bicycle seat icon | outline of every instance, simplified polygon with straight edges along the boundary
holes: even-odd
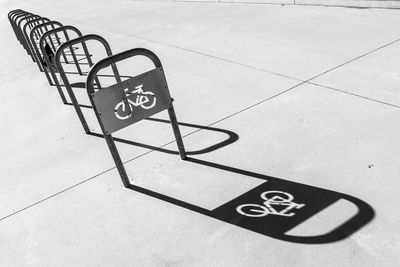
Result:
[[[150,109],[154,107],[156,103],[156,97],[154,93],[150,91],[143,91],[143,85],[139,85],[132,89],[128,88],[124,89],[125,96],[123,100],[116,105],[114,111],[116,117],[121,120],[125,120],[129,118],[133,115],[133,107],[140,107],[144,109]]]
[[[288,212],[294,209],[300,209],[306,205],[293,202],[294,197],[290,194],[282,191],[266,191],[259,196],[264,200],[263,205],[255,204],[245,204],[241,205],[236,208],[237,212],[244,216],[253,217],[262,217],[266,216],[270,214],[275,215],[290,217],[296,214],[293,212]]]

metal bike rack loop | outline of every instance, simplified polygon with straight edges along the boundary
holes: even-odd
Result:
[[[76,34],[79,38],[83,34],[75,27],[68,25],[66,26],[62,26],[46,32],[42,35],[39,41],[39,46],[42,56],[43,54],[43,59],[47,66],[47,68],[44,68],[44,71],[50,74],[64,104],[67,104],[67,101],[65,97],[60,84],[57,77],[56,73],[58,70],[54,70],[52,66],[56,67],[55,58],[56,49],[53,53],[54,53],[53,57],[54,55],[53,61],[50,59],[48,54],[46,51],[46,44],[53,43],[55,39],[63,37],[67,42],[70,41],[70,34]],[[71,53],[73,60],[79,74],[82,75],[74,50],[72,48]],[[61,53],[66,63],[68,61],[64,52]],[[54,44],[50,44],[50,46],[55,46]],[[57,47],[59,48],[62,44]]]
[[[22,15],[18,15],[15,17],[15,21],[18,34],[22,45],[28,54],[29,56],[30,54],[33,61],[35,61],[35,58],[31,55],[29,47],[26,39],[23,32],[23,23],[27,23],[35,19],[40,18],[41,18],[41,16],[33,14],[26,14]]]
[[[102,37],[98,35],[93,34],[89,34],[76,38],[64,43],[57,49],[55,57],[55,61],[57,69],[67,91],[73,105],[84,130],[86,134],[90,133],[90,130],[81,109],[81,106],[78,102],[68,78],[65,73],[63,67],[61,63],[61,54],[65,51],[63,50],[69,49],[73,54],[73,45],[81,44],[83,48],[85,56],[87,60],[90,67],[92,67],[94,64],[92,60],[87,47],[86,42],[91,41],[95,41],[101,43],[103,46],[108,57],[113,54],[107,41]],[[115,79],[119,82],[121,81],[118,71],[114,64],[112,68]],[[100,81],[96,76],[95,81],[98,88],[101,88]],[[81,70],[77,64],[78,72],[82,75]]]
[[[45,18],[41,17],[32,20],[26,23],[23,28],[23,34],[27,44],[30,54],[33,58],[37,65],[40,71],[43,72],[43,68],[40,63],[40,58],[37,58],[36,54],[33,47],[32,41],[28,33],[28,27],[32,30],[35,26],[43,24],[50,21],[48,18]],[[42,30],[42,34],[44,33]]]
[[[142,120],[167,109],[170,119],[181,159],[186,159],[186,154],[174,109],[161,62],[157,56],[152,51],[142,48],[135,48],[114,55],[101,60],[92,67],[88,75],[86,83],[87,92],[96,116],[119,173],[124,186],[129,188],[130,182],[118,151],[115,145],[112,133],[131,125],[138,121]],[[95,80],[100,70],[114,65],[119,62],[135,56],[142,56],[146,57],[152,61],[155,67],[154,69],[123,81],[120,81],[109,87],[95,90],[94,86]],[[116,107],[121,103],[127,104],[130,100],[129,94],[135,92],[131,90],[140,87],[151,88],[155,105],[150,109],[143,109],[139,107],[131,107],[131,116],[123,121],[116,116]],[[146,91],[136,96],[140,98],[145,97]]]
[[[37,59],[36,64],[37,62],[38,67],[41,67],[46,76],[47,79],[50,85],[54,85],[56,83],[52,81],[44,63],[45,63],[42,52],[39,48],[39,43],[42,35],[48,31],[50,30],[62,27],[62,23],[55,21],[50,21],[36,26],[31,30],[29,38],[33,47],[33,50]],[[53,39],[48,39],[46,43],[48,44],[50,49],[56,52],[57,47],[61,45],[60,39],[57,33],[53,38],[57,41],[53,43]],[[65,54],[63,59],[67,60],[66,59]]]
[[[15,9],[17,10],[13,10],[8,13],[8,19],[13,29],[15,35],[18,41],[20,42],[16,27],[15,22],[14,24],[13,18],[15,15],[22,14],[26,13],[26,11],[19,9]]]

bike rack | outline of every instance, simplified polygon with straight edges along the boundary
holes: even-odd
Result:
[[[97,41],[103,45],[107,55],[109,56],[113,55],[111,49],[107,41],[103,37],[93,34],[85,35],[69,41],[61,45],[58,49],[55,56],[55,61],[57,69],[67,91],[72,103],[79,118],[86,134],[89,134],[90,132],[88,125],[81,109],[82,104],[79,104],[74,93],[71,85],[65,73],[62,65],[60,60],[61,56],[65,49],[69,49],[73,54],[73,45],[81,44],[83,48],[85,56],[91,68],[95,64],[93,63],[86,44],[87,41]],[[112,69],[115,78],[118,82],[122,81],[117,69],[114,64]],[[97,88],[101,88],[99,78],[95,77]],[[78,63],[77,67],[80,74],[83,75]],[[90,106],[84,106],[90,108]]]
[[[36,15],[28,12],[22,11],[24,12],[18,12],[10,16],[10,21],[12,24],[16,35],[18,40],[25,50],[26,50],[26,46],[24,37],[23,36],[21,28],[18,26],[21,21],[22,24],[22,22],[31,20],[33,18],[38,17],[40,17]]]
[[[42,73],[44,71],[40,63],[40,58],[38,58],[35,52],[33,47],[32,40],[30,39],[27,31],[29,26],[32,30],[35,26],[43,24],[50,21],[48,18],[45,18],[41,17],[32,20],[26,23],[23,28],[23,33],[27,44],[31,55],[35,62],[36,62],[39,69]]]
[[[21,42],[19,39],[19,38],[16,28],[15,24],[12,17],[18,14],[22,14],[26,13],[26,12],[20,9],[15,9],[17,10],[13,10],[8,13],[8,19],[13,29],[15,35],[18,41]]]
[[[30,40],[32,44],[35,55],[38,60],[36,62],[39,68],[39,64],[40,66],[43,70],[50,85],[54,85],[56,83],[51,80],[51,79],[49,74],[46,69],[46,66],[44,66],[44,62],[43,55],[39,49],[39,44],[41,36],[48,31],[48,26],[52,29],[56,29],[56,27],[62,27],[62,23],[55,21],[50,21],[36,26],[31,30],[30,35]],[[48,47],[53,50],[51,51],[56,51],[57,47],[61,45],[60,39],[58,35],[56,33],[55,36],[55,40],[57,41],[55,45],[52,38],[48,38],[46,43],[51,45]],[[67,61],[65,54],[63,58]],[[43,30],[44,27],[44,32]]]
[[[35,61],[35,59],[31,54],[31,52],[27,43],[27,41],[23,33],[22,24],[23,22],[27,23],[35,19],[40,18],[41,18],[40,16],[33,14],[25,14],[21,16],[19,15],[16,16],[16,22],[18,33],[20,37],[21,43],[24,48],[27,52],[32,58],[33,61]],[[19,21],[18,19],[19,17],[20,19]]]
[[[31,55],[30,52],[27,42],[23,32],[23,26],[27,23],[35,19],[40,18],[41,18],[41,16],[34,14],[26,14],[22,16],[16,16],[16,26],[18,31],[19,37],[20,35],[21,43],[22,45],[29,55]]]
[[[19,27],[18,26],[18,20],[34,14],[28,13],[30,12],[21,11],[19,12],[17,12],[10,15],[10,22],[13,26],[14,30],[18,40],[23,47],[24,45],[24,41],[21,35],[21,32]]]
[[[15,29],[16,29],[17,33],[16,32],[19,41],[20,41],[22,45],[22,43],[20,39],[20,33],[18,27],[18,19],[21,19],[29,15],[35,15],[31,13],[22,10],[17,12],[12,13],[9,17],[10,21]]]
[[[86,82],[87,93],[91,102],[96,116],[119,173],[124,186],[129,189],[130,183],[118,151],[115,145],[113,136],[111,134],[136,122],[151,116],[167,109],[170,119],[181,159],[186,160],[186,154],[178,123],[165,77],[162,65],[160,60],[152,51],[142,48],[135,48],[114,55],[101,60],[92,67],[88,75]],[[154,69],[123,81],[117,81],[117,83],[107,88],[99,88],[95,92],[94,84],[100,70],[104,69],[110,66],[114,69],[116,63],[136,56],[144,56],[151,60],[155,67]],[[141,83],[144,85],[150,84],[157,98],[157,105],[154,106],[154,110],[150,109],[145,111],[139,109],[135,109],[135,115],[124,121],[119,121],[114,115],[114,108],[118,102],[122,102],[127,103],[128,99],[124,92],[125,88],[134,86]],[[132,108],[132,115],[134,109]]]
[[[56,74],[52,67],[53,64],[55,64],[55,57],[52,63],[46,50],[46,44],[51,43],[51,46],[55,46],[53,42],[55,38],[58,40],[62,38],[70,42],[70,37],[68,33],[75,34],[81,38],[82,34],[77,28],[67,25],[69,26],[62,26],[48,31],[43,34],[39,41],[39,47],[45,63],[47,64],[48,68],[44,68],[44,71],[48,73],[49,72],[58,90],[64,104],[68,103],[64,95],[63,91],[59,82]],[[75,50],[71,49],[71,54],[73,58],[73,61],[77,69],[78,74],[82,75],[82,73],[74,51]],[[63,50],[62,55],[66,63],[68,62],[67,58]],[[54,50],[54,57],[57,50]],[[59,48],[62,44],[57,47]]]

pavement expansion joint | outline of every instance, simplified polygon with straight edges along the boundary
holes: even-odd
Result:
[[[400,106],[386,102],[368,97],[361,95],[353,93],[343,90],[332,87],[311,82],[306,82],[309,84],[313,85],[327,89],[332,90],[339,92],[356,97],[364,99],[370,101],[385,105],[397,108],[400,108]]]
[[[116,168],[117,167],[112,167],[93,176],[77,183],[66,188],[49,196],[44,198],[16,211],[12,212],[12,213],[0,218],[0,222],[10,217],[22,212],[39,204],[45,201],[55,197],[61,194],[71,190],[74,188],[78,187],[78,186],[96,178],[101,175],[106,173]]]
[[[337,66],[323,72],[313,77],[306,80],[306,82],[308,82],[321,76],[332,71],[337,69],[341,67],[357,60],[364,57],[369,55],[375,52],[384,48],[400,41],[400,38],[397,39],[381,46],[365,53],[361,55],[347,61]]]

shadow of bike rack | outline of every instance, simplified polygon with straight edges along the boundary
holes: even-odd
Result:
[[[234,173],[267,181],[258,186],[227,202],[214,209],[210,210],[136,185],[129,183],[128,188],[132,190],[204,215],[245,229],[263,235],[277,239],[290,242],[308,244],[318,244],[329,243],[339,241],[348,237],[371,221],[374,217],[375,213],[371,206],[359,199],[349,195],[325,189],[307,185],[248,171],[212,162],[188,157],[185,161],[195,164],[202,165],[207,167],[219,169],[228,173]],[[328,232],[310,236],[296,236],[287,233],[297,226],[301,225],[311,218],[341,200],[345,200],[357,207],[357,213],[344,222]],[[261,209],[262,200],[260,196],[267,193],[279,193],[284,193],[292,198],[284,199],[280,195],[275,196],[275,204],[281,209],[272,211],[266,207]],[[257,216],[247,216],[239,210],[242,206],[249,205],[248,203],[260,203],[258,204],[249,204],[254,206],[253,211]],[[282,207],[286,207],[286,209],[282,210]],[[257,206],[260,210],[256,210]]]
[[[229,145],[235,142],[239,139],[239,136],[235,133],[231,131],[224,129],[217,128],[208,126],[204,126],[195,124],[182,122],[178,122],[178,125],[198,129],[196,132],[199,130],[204,130],[212,132],[224,133],[227,137],[226,139],[210,146],[198,150],[192,151],[186,151],[186,155],[196,155],[208,153]],[[133,141],[116,137],[113,137],[114,141],[143,148],[148,149],[159,152],[175,155],[179,155],[179,151],[174,150],[166,149],[162,147],[154,146]],[[172,121],[162,119],[154,118],[147,118],[143,120],[165,123],[170,124]],[[90,132],[89,135],[104,138],[103,134],[96,133],[94,132]]]

